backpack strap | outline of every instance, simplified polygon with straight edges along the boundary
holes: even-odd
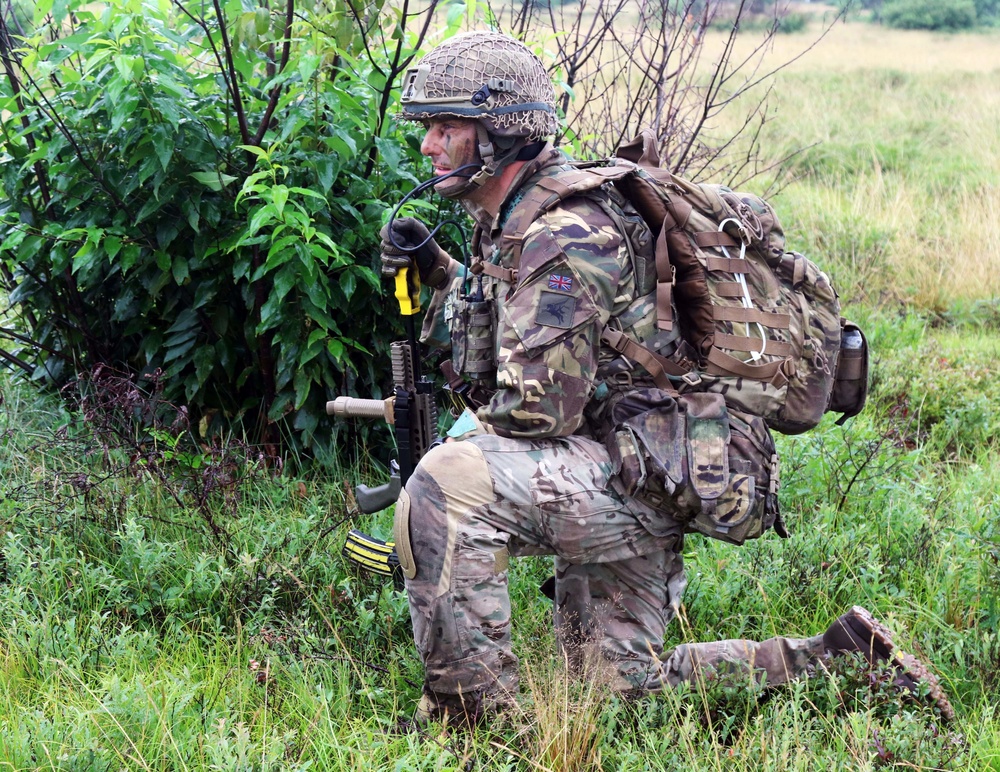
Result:
[[[777,388],[785,385],[794,373],[794,364],[791,359],[783,359],[761,364],[753,364],[745,362],[729,355],[714,346],[707,355],[707,364],[704,371],[707,375],[734,376],[770,383]]]
[[[612,182],[634,172],[632,166],[621,165],[601,167],[579,167],[561,170],[556,173],[543,176],[532,184],[524,196],[511,211],[503,228],[501,239],[504,248],[509,248],[511,257],[510,269],[494,268],[516,279],[525,236],[532,223],[541,215],[572,196],[598,189],[607,182]],[[484,267],[482,272],[492,276],[490,269]]]
[[[477,275],[484,274],[487,276],[512,284],[516,284],[518,275],[518,271],[515,269],[506,268],[481,260],[477,260],[470,268],[471,272]]]
[[[601,340],[620,354],[642,366],[652,377],[657,387],[666,391],[676,392],[676,387],[670,378],[683,380],[693,385],[699,380],[691,370],[659,355],[637,342],[619,330],[606,326],[602,333]]]

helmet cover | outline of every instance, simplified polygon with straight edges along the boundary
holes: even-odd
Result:
[[[491,136],[519,138],[534,141],[555,135],[557,127],[554,89],[550,78],[541,61],[525,45],[510,37],[496,32],[479,31],[458,35],[446,41],[431,51],[406,73],[403,83],[400,118],[417,121],[447,117],[479,120]]]

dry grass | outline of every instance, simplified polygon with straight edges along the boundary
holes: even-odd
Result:
[[[803,148],[809,149],[791,165],[792,175],[776,204],[793,237],[793,246],[812,253],[825,266],[831,266],[840,287],[854,286],[847,299],[894,297],[920,308],[942,311],[959,303],[1000,297],[1000,95],[995,75],[1000,74],[1000,34],[993,32],[947,35],[889,30],[864,23],[839,24],[815,48],[783,71],[776,78],[771,120],[763,135],[762,151],[774,161]],[[777,37],[767,60],[777,63],[791,58],[815,37],[816,27],[810,32]],[[740,118],[736,109],[725,117],[726,122]]]
[[[806,53],[789,68],[789,72],[812,72],[845,73],[875,69],[898,70],[910,73],[1000,73],[1000,34],[996,31],[982,31],[950,34],[890,29],[879,25],[852,21],[836,23],[821,42]],[[815,4],[792,4],[790,11],[813,16],[813,21],[801,32],[777,35],[765,64],[776,64],[796,58],[816,40],[817,34],[836,17],[834,6],[819,6]],[[737,53],[747,53],[760,38],[760,34],[746,33],[737,45]],[[723,33],[714,32],[709,35],[706,52],[716,56],[724,41]]]

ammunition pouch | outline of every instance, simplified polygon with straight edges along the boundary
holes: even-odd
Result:
[[[685,524],[687,531],[695,531],[736,545],[761,535],[773,526],[780,536],[787,536],[780,517],[777,495],[779,482],[778,459],[772,437],[762,418],[727,408],[722,394],[704,393],[681,394],[655,388],[641,388],[618,395],[605,415],[611,427],[603,436],[623,492],[664,515]]]
[[[494,299],[474,300],[458,298],[454,302],[453,317],[450,323],[453,367],[456,372],[468,378],[474,384],[478,384],[490,388],[495,382],[497,367],[496,350],[497,308]]]

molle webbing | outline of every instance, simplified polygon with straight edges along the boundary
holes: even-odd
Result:
[[[732,335],[717,332],[715,336],[715,344],[721,348],[747,352],[756,351],[761,352],[763,341],[758,338]],[[766,345],[766,353],[777,356],[791,356],[794,352],[791,344],[781,341],[767,340]]]
[[[654,239],[657,329],[672,331],[678,313],[687,339],[703,359],[705,374],[745,378],[776,386],[783,385],[794,372],[794,349],[790,343],[735,333],[731,324],[762,327],[787,331],[791,327],[789,314],[715,303],[712,296],[734,301],[745,295],[741,277],[750,270],[748,259],[699,254],[699,250],[738,248],[744,243],[729,231],[696,231],[690,226],[695,207],[686,191],[667,170],[637,164],[652,159],[654,146],[645,141],[641,153],[620,154],[613,165],[542,168],[521,201],[514,206],[503,228],[501,253],[506,255],[503,266],[480,262],[472,270],[516,285],[525,234],[538,217],[572,196],[587,193],[611,182],[647,223]],[[692,374],[691,362],[678,363],[651,351],[609,326],[601,337],[604,343],[647,370],[660,388],[674,388],[670,379]],[[767,354],[768,362],[746,362],[725,351]],[[740,281],[709,279],[709,274],[727,272]]]
[[[735,274],[746,273],[747,264],[745,259],[739,258],[731,258],[712,256],[708,256],[706,262],[706,266],[710,271],[727,272]]]
[[[742,243],[724,231],[708,231],[694,234],[696,244],[701,247],[716,247],[721,246],[737,248]]]
[[[757,323],[773,329],[790,329],[790,316],[786,314],[769,312],[754,308],[748,308],[729,306],[716,306],[712,309],[715,320],[745,323]]]
[[[622,332],[608,326],[602,333],[601,340],[609,346],[625,357],[641,365],[652,377],[657,387],[667,391],[675,391],[676,388],[670,377],[683,378],[691,375],[691,369],[658,355],[640,344]]]

